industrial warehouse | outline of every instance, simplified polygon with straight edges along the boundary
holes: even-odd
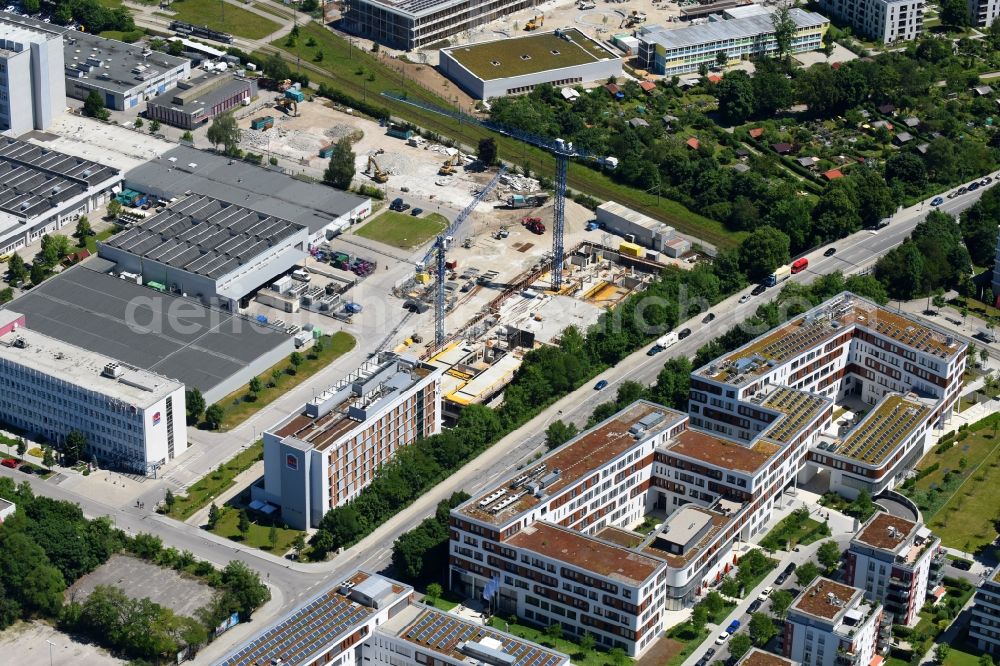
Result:
[[[602,81],[622,75],[622,57],[574,28],[523,37],[485,42],[473,45],[441,49],[439,69],[476,99],[483,99],[529,92],[537,85],[544,84],[563,86]]]

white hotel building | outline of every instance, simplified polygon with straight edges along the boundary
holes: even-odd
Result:
[[[876,494],[900,478],[902,469],[924,449],[930,429],[946,421],[961,386],[965,344],[845,292],[693,374],[689,415],[640,400],[540,459],[520,466],[494,487],[451,511],[450,586],[461,594],[480,597],[487,582],[499,580],[499,590],[491,600],[499,614],[514,614],[542,627],[558,622],[569,635],[592,634],[602,647],[621,647],[632,656],[641,656],[666,626],[666,612],[688,606],[736,565],[731,546],[763,531],[783,491],[820,473],[828,475],[829,488],[851,495],[866,487]],[[869,405],[869,413],[845,426],[833,424],[834,403],[849,397],[852,405]],[[649,535],[631,531],[650,513],[667,518]]]
[[[187,450],[185,398],[182,384],[147,371],[126,366],[111,359],[65,343],[24,327],[24,317],[16,312],[0,309],[0,421],[59,446],[71,431],[80,431],[87,440],[86,457],[94,456],[102,464],[150,476],[158,467]]]

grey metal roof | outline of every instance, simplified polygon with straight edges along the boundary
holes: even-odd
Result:
[[[147,101],[147,107],[156,106],[164,107],[182,113],[191,114],[208,109],[248,88],[253,92],[255,84],[251,80],[237,77],[227,73],[217,73],[213,72],[179,83],[176,89],[169,90]],[[204,92],[199,93],[198,87],[204,87]],[[185,94],[192,90],[195,94]],[[212,82],[219,85],[211,86]]]
[[[642,41],[659,44],[668,49],[688,47],[727,40],[743,39],[773,33],[774,29],[770,13],[735,19],[708,22],[704,24],[675,29],[670,29],[662,25],[646,26],[639,29],[636,36]],[[792,7],[789,11],[789,17],[795,24],[798,29],[826,24],[829,20],[816,13]]]
[[[164,74],[183,67],[189,59],[154,51],[142,46],[134,45],[74,30],[63,33],[64,61],[68,77],[90,88],[122,93],[147,86],[146,82]]]
[[[32,218],[59,206],[63,202],[85,192],[91,187],[105,182],[121,173],[117,169],[14,139],[3,137],[0,141],[0,211],[22,218]]]
[[[104,244],[169,266],[215,279],[230,273],[304,228],[304,226],[203,195],[196,194],[185,198],[146,221],[108,239]]]
[[[261,356],[286,343],[289,335],[226,312],[207,308],[195,301],[161,293],[125,280],[91,270],[80,264],[52,278],[10,303],[10,309],[25,314],[28,327],[65,342],[177,380],[204,393],[254,362]]]
[[[125,173],[125,184],[134,190],[148,192],[167,191],[176,197],[188,192],[197,193],[238,204],[247,208],[305,225],[312,234],[327,226],[330,222],[348,213],[364,203],[366,198],[316,183],[311,183],[296,179],[279,172],[236,160],[232,160],[221,155],[180,145],[158,158],[145,163]]]

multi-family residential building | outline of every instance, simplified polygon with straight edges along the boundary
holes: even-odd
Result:
[[[375,477],[380,467],[391,460],[399,448],[440,431],[441,403],[440,381],[442,369],[390,352],[382,352],[347,377],[307,402],[301,411],[292,414],[264,433],[264,486],[252,487],[253,498],[280,506],[284,522],[297,529],[315,527],[328,510],[354,499]]]
[[[83,453],[88,462],[93,455],[100,463],[151,476],[158,467],[187,449],[184,385],[147,371],[127,366],[109,358],[63,342],[26,328],[23,315],[7,310],[0,310],[0,422],[60,446],[73,430],[85,435],[87,447]]]
[[[923,32],[923,24],[924,0],[819,0],[820,10],[849,25],[860,35],[886,44],[915,39]]]
[[[863,590],[866,598],[881,603],[886,613],[892,615],[891,624],[914,625],[919,619],[919,612],[925,601],[941,580],[944,555],[940,548],[940,541],[921,523],[879,511],[862,528],[852,540],[847,554],[844,580]]]
[[[879,633],[882,616],[881,604],[867,600],[861,590],[824,578],[818,578],[799,594],[788,610],[783,637],[784,655],[806,666],[868,666],[877,652],[880,639]]]
[[[979,650],[994,655],[1000,655],[1000,566],[988,574],[978,588],[974,599],[969,626],[969,640],[975,642]]]
[[[639,41],[638,60],[641,67],[652,72],[668,76],[698,71],[702,65],[715,66],[721,53],[729,63],[772,55],[778,51],[772,14],[773,9],[727,20],[714,20],[698,25],[675,29],[660,25],[643,26],[635,34]],[[825,16],[798,8],[791,8],[788,17],[796,25],[791,45],[792,54],[822,49],[822,40],[830,22]]]
[[[968,0],[968,8],[970,24],[976,27],[990,27],[1000,13],[1000,0]]]
[[[965,346],[933,330],[849,294],[842,294],[726,357],[693,372],[689,415],[640,400],[539,459],[512,469],[506,479],[451,511],[450,586],[460,593],[478,598],[485,593],[500,614],[515,614],[542,627],[558,622],[569,635],[592,634],[601,646],[623,648],[632,656],[641,656],[665,625],[665,611],[686,607],[732,568],[734,543],[762,532],[783,492],[822,470],[833,482],[833,489],[857,493],[863,486],[877,492],[901,476],[898,466],[925,442],[909,443],[914,432],[922,434],[946,419],[960,388]],[[863,473],[825,457],[841,438],[852,443],[847,449],[859,460],[889,475],[875,484],[851,484],[842,475]],[[880,377],[896,378],[888,369],[898,367],[920,378],[905,394],[882,396]],[[864,406],[877,414],[838,428],[832,418],[837,403],[845,401],[857,410]],[[650,514],[660,523],[649,535],[632,531]],[[883,338],[895,340],[893,347],[881,347]],[[882,418],[880,410],[903,417]],[[851,344],[871,346],[852,350]]]
[[[348,0],[344,5],[341,25],[348,31],[373,40],[388,46],[408,51],[446,39],[453,35],[480,27],[498,18],[507,16],[514,12],[535,6],[534,0],[501,0],[497,2],[476,0]]]
[[[829,476],[829,488],[851,498],[864,489],[875,495],[894,485],[930,447],[932,430],[945,427],[960,395],[967,345],[946,332],[844,292],[692,373],[690,407],[691,425],[727,435],[742,442],[756,442],[762,430],[777,418],[773,409],[767,409],[771,386],[783,386],[816,398],[854,406],[834,423],[826,424],[800,473],[800,482],[807,482],[822,469]]]
[[[65,109],[65,81],[63,75],[63,42],[58,32],[43,28],[46,24],[30,19],[23,21],[15,14],[0,12],[0,93],[0,133],[15,137],[36,129],[45,130],[55,115]]]

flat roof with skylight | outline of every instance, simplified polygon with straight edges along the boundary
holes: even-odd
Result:
[[[473,45],[452,47],[442,50],[480,79],[487,80],[507,78],[606,60],[617,59],[619,56],[575,28],[558,31],[564,38],[554,32],[544,33],[510,39],[497,40]]]
[[[931,415],[931,407],[924,404],[914,395],[904,396],[893,394],[888,396],[872,409],[840,445],[834,444],[826,448],[826,452],[874,466],[881,464]]]
[[[124,93],[140,88],[166,74],[183,72],[190,63],[188,59],[152,50],[145,46],[130,44],[75,30],[68,30],[63,35],[66,76],[75,81],[84,82],[86,86],[95,89]]]

